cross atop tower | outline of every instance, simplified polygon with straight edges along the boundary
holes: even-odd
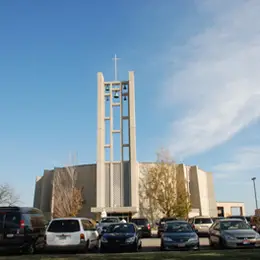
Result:
[[[115,75],[115,79],[113,80],[117,81],[117,61],[121,59],[120,58],[119,59],[115,53],[114,59],[113,57],[112,59],[115,63],[114,67],[115,65],[114,69],[116,70],[114,71]]]

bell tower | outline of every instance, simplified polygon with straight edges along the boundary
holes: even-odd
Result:
[[[103,74],[100,71],[97,75],[98,86],[97,123],[97,151],[96,174],[96,207],[91,209],[92,212],[100,213],[104,210],[107,212],[130,212],[134,213],[138,212],[139,205],[138,186],[138,175],[136,156],[136,131],[135,108],[135,92],[134,71],[129,71],[127,80],[121,81],[117,80],[116,75],[116,64],[115,67],[115,81],[105,81]]]

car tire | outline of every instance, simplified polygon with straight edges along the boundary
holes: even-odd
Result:
[[[160,247],[160,251],[165,251],[164,245],[161,243]]]
[[[209,236],[209,245],[212,249],[214,246],[214,244],[213,244],[211,239],[210,238]]]
[[[83,255],[85,253],[88,253],[90,251],[89,246],[89,239],[86,243],[86,244],[83,250],[82,251]]]
[[[35,242],[32,242],[27,248],[26,246],[25,253],[31,255],[32,255],[36,253]]]
[[[103,246],[100,246],[99,251],[102,255],[103,254],[107,252],[106,251]]]
[[[221,249],[225,249],[226,248],[225,241],[222,239],[220,239],[219,244],[219,248]]]

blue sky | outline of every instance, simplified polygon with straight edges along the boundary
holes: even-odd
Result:
[[[114,75],[112,58],[115,53],[121,58],[119,62],[119,79],[126,79],[128,70],[135,70],[136,80],[137,144],[138,161],[155,161],[155,152],[162,147],[169,148],[176,159],[187,164],[197,164],[200,168],[214,173],[216,199],[222,201],[245,201],[248,215],[254,211],[254,201],[251,177],[260,175],[260,139],[259,135],[260,95],[260,79],[259,75],[260,61],[260,20],[258,15],[260,11],[260,1],[224,0],[201,1],[181,0],[119,1],[121,0],[73,1],[60,0],[54,1],[13,1],[1,0],[0,5],[0,123],[0,166],[1,182],[8,182],[21,197],[24,204],[31,205],[32,201],[36,176],[42,174],[43,170],[67,164],[71,153],[77,153],[77,163],[94,163],[96,155],[96,73],[101,70],[107,80],[112,80]],[[260,186],[257,181],[258,191]]]

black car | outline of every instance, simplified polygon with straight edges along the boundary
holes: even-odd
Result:
[[[103,253],[109,251],[125,251],[136,252],[140,250],[142,246],[140,231],[139,231],[137,226],[133,223],[119,223],[117,224],[112,224],[108,226],[106,230],[102,231],[100,243],[100,252]]]
[[[161,245],[160,247],[161,251],[178,249],[178,250],[182,249],[186,249],[199,250],[200,247],[199,238],[195,231],[190,224],[186,221],[182,221],[176,220],[178,221],[170,221],[166,223],[164,231],[161,237]]]
[[[33,254],[37,250],[44,248],[44,240],[46,220],[43,214],[40,210],[35,208],[21,207],[0,207],[0,248],[3,250],[18,250],[27,253]]]
[[[140,230],[141,234],[142,237],[145,238],[143,237],[150,238],[151,236],[151,227],[149,223],[147,218],[132,218],[131,222],[137,225]]]
[[[160,238],[162,233],[163,233],[164,229],[165,223],[169,221],[177,220],[177,218],[173,217],[167,217],[160,219],[160,220],[158,224],[158,229],[157,234],[158,238]]]

